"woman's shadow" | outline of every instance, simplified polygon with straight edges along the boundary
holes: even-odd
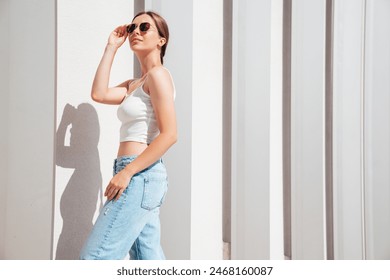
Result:
[[[96,209],[99,196],[102,198],[102,177],[100,169],[100,162],[98,150],[98,146],[100,131],[98,117],[97,113],[93,106],[87,103],[83,103],[76,108],[68,104],[65,106],[61,121],[58,128],[57,133],[56,164],[61,167],[74,169],[74,172],[69,181],[61,197],[60,206],[60,211],[63,221],[62,231],[59,237],[55,259],[78,259],[81,248],[93,226],[93,219]],[[71,125],[70,131],[71,135],[69,146],[65,146],[65,137],[67,129]]]

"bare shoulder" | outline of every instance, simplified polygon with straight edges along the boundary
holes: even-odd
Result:
[[[148,73],[147,81],[148,85],[149,93],[151,94],[155,93],[160,94],[170,94],[168,95],[174,94],[174,86],[171,74],[170,73],[165,67],[161,66],[151,69]]]
[[[170,73],[167,68],[166,68],[162,66],[158,66],[160,67],[155,67],[148,72],[148,78],[149,78],[155,82],[163,81],[167,80],[171,82],[172,82],[172,78]]]

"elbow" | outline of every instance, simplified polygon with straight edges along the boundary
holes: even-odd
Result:
[[[174,133],[171,137],[171,142],[173,146],[177,141],[177,133]]]
[[[167,140],[167,142],[169,143],[169,147],[170,146],[174,145],[177,141],[177,134],[172,132],[173,133],[166,134]]]
[[[100,103],[103,101],[102,96],[97,93],[93,91],[91,93],[91,97],[93,101]]]
[[[93,101],[97,101],[98,100],[98,96],[93,90],[91,93],[91,97]]]
[[[172,145],[176,143],[178,139],[178,135],[177,130],[176,128],[172,130],[170,134],[170,138],[171,138]]]

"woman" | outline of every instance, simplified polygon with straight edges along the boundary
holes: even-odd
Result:
[[[114,175],[105,190],[107,200],[81,253],[81,259],[124,259],[129,252],[131,259],[165,259],[160,243],[160,232],[159,209],[167,190],[167,177],[166,170],[161,158],[164,154],[176,141],[176,122],[174,106],[175,89],[170,73],[162,65],[169,37],[168,27],[164,19],[154,12],[141,12],[136,15],[130,25],[119,26],[110,34],[105,51],[97,70],[92,87],[91,95],[93,100],[105,104],[119,104],[118,111],[118,117],[122,124],[120,131],[120,143],[117,158],[114,162]],[[142,77],[138,79],[128,80],[113,88],[108,87],[110,72],[115,53],[128,37],[130,47],[137,57],[141,66]]]

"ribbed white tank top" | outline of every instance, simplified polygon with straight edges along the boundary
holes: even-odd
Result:
[[[132,93],[128,94],[119,106],[117,112],[117,117],[122,123],[120,130],[120,142],[133,141],[149,144],[159,135],[159,131],[154,111],[151,102],[150,96],[143,89],[144,80],[140,86],[135,89]]]

